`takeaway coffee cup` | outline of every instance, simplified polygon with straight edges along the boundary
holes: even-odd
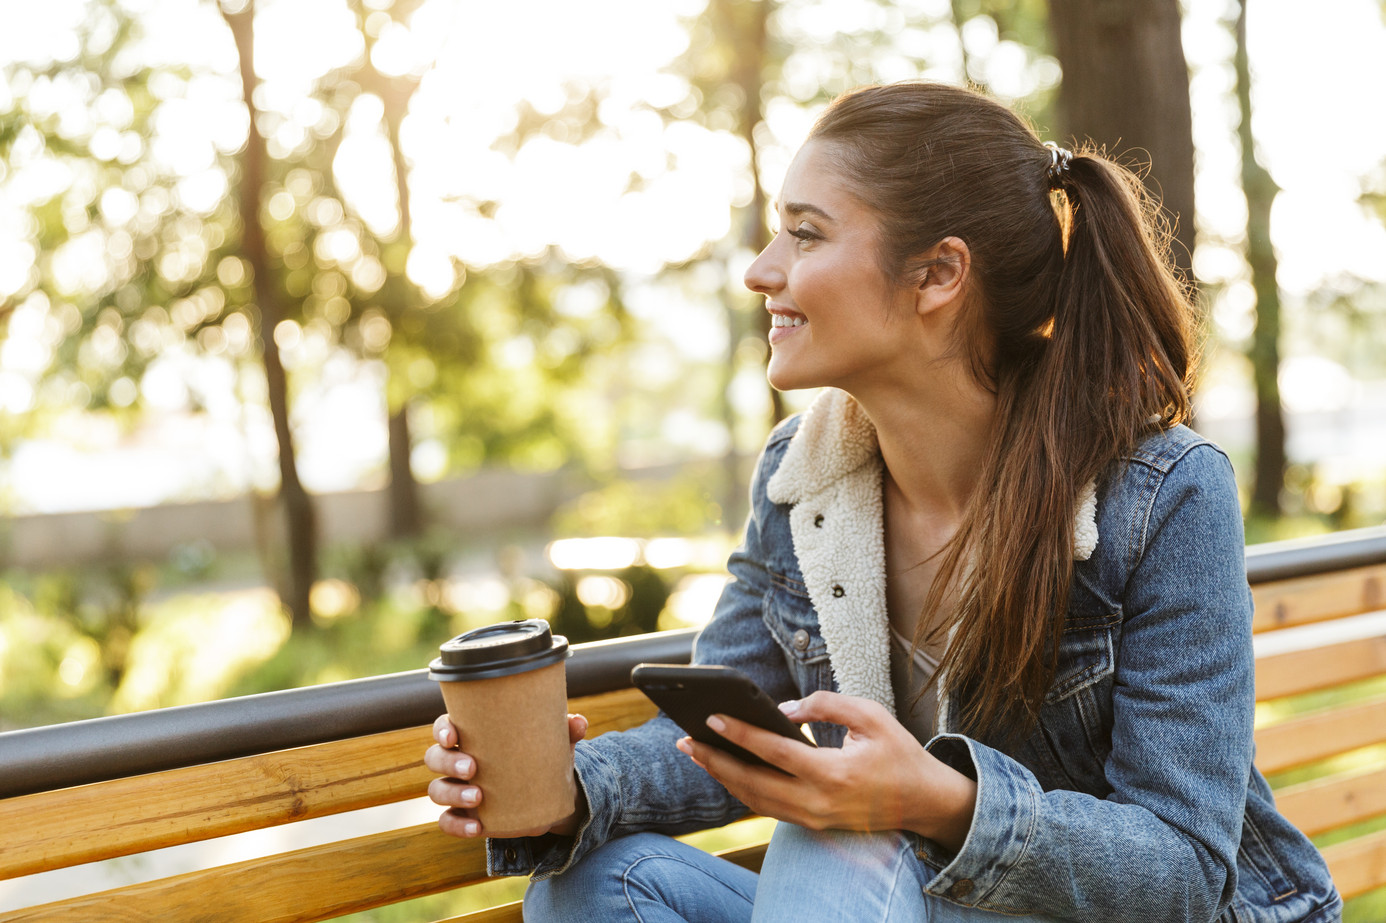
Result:
[[[483,791],[476,814],[486,835],[499,836],[547,826],[571,814],[575,805],[572,751],[568,735],[565,662],[570,652],[566,637],[552,635],[548,623],[540,618],[495,624],[468,631],[444,643],[430,666],[429,678],[439,682],[450,719],[459,731],[461,750],[476,758],[476,773],[471,780]]]

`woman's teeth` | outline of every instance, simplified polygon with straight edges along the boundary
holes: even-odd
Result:
[[[785,315],[774,314],[772,317],[772,327],[797,327],[807,324],[807,320],[799,315],[793,317]]]

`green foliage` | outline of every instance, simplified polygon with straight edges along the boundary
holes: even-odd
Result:
[[[1380,888],[1345,902],[1343,914],[1343,923],[1375,923],[1386,918],[1386,888]]]
[[[722,523],[722,512],[707,484],[713,478],[705,471],[692,470],[664,481],[625,479],[585,493],[556,511],[553,522],[556,534],[568,536],[628,535],[642,537],[654,537],[662,535],[699,535]]]

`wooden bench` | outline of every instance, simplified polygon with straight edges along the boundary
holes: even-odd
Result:
[[[0,734],[0,880],[418,798],[432,777],[421,762],[432,718],[443,710],[436,687],[417,672]],[[1386,568],[1386,529],[1372,529],[1306,542],[1262,546],[1248,550],[1248,569],[1256,600],[1257,698],[1267,703],[1257,729],[1258,764],[1272,779],[1291,780],[1276,791],[1287,816],[1312,836],[1339,830],[1349,838],[1324,849],[1339,889],[1349,898],[1386,886],[1386,828],[1353,835],[1365,824],[1386,827],[1386,614]],[[0,910],[2,921],[317,921],[487,881],[482,844],[445,837],[431,823],[374,833],[26,908]],[[572,709],[590,716],[593,735],[639,723],[654,711],[627,683],[628,668],[637,661],[686,661],[694,632],[682,631],[580,646],[568,667]],[[510,902],[450,919],[456,921],[518,921],[519,903]],[[757,868],[765,840],[763,821],[756,841],[728,852],[735,861]],[[1353,700],[1298,713],[1306,698],[1345,687]],[[1333,770],[1325,777],[1295,783],[1292,771],[1315,764]],[[1310,628],[1332,626],[1331,638]]]

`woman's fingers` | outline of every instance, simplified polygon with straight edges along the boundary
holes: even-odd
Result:
[[[723,750],[683,737],[676,745],[735,797],[757,813],[796,823],[805,823],[805,816],[798,810],[804,798],[803,788],[794,777],[778,771],[748,764]]]
[[[867,730],[884,718],[889,718],[889,713],[880,704],[868,699],[820,690],[800,700],[781,703],[780,710],[795,723],[825,722],[843,725],[854,731]]]
[[[589,725],[588,719],[584,716],[580,714],[568,714],[568,727],[570,740],[570,744],[574,745],[580,740],[585,738]]]
[[[481,828],[479,823],[471,813],[461,809],[452,808],[442,813],[439,818],[439,827],[445,833],[456,837],[469,838],[481,835]]]
[[[470,779],[475,772],[475,760],[468,754],[434,745],[425,750],[424,763],[428,769],[442,776],[460,779]]]
[[[707,721],[709,728],[731,742],[753,753],[768,763],[796,776],[805,766],[804,760],[812,756],[814,749],[805,741],[788,738],[725,715],[711,715]]]
[[[428,788],[428,797],[435,803],[443,807],[462,808],[466,809],[475,808],[482,800],[482,792],[478,787],[459,780],[442,778],[438,778],[431,781]]]
[[[458,737],[456,729],[446,713],[438,717],[433,724],[433,736],[436,743],[443,748],[451,748],[458,745]]]

